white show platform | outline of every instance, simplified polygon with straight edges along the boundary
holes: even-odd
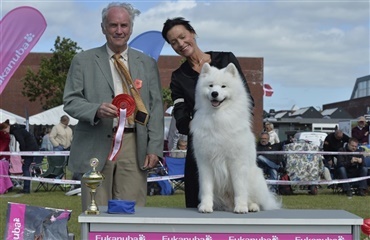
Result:
[[[81,239],[87,239],[102,240],[106,239],[139,240],[244,240],[252,239],[265,240],[304,240],[308,239],[339,240],[355,240],[360,239],[360,227],[363,223],[363,219],[353,214],[343,210],[291,210],[285,209],[244,214],[237,214],[226,212],[215,212],[207,214],[198,213],[196,209],[174,208],[165,208],[137,207],[134,214],[106,214],[107,207],[102,206],[100,210],[100,215],[91,215],[81,214],[78,219],[81,226]]]

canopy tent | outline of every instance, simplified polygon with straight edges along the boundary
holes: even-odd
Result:
[[[33,115],[29,117],[29,124],[32,125],[55,125],[61,122],[60,121],[61,116],[65,115],[69,116],[70,120],[69,125],[76,125],[78,121],[77,119],[73,118],[66,113],[63,109],[63,104],[59,106],[55,107],[37,114]]]
[[[26,119],[22,117],[7,111],[6,110],[0,109],[0,121],[1,123],[9,119],[10,124],[14,124],[16,123],[21,124],[25,124],[26,120]]]

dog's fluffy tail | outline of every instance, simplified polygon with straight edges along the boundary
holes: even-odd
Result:
[[[265,199],[264,199],[260,202],[262,211],[263,210],[271,210],[280,209],[282,206],[282,199],[278,197],[278,196],[267,189],[269,197]]]
[[[253,175],[254,181],[250,181],[255,184],[252,185],[254,186],[249,186],[254,190],[251,190],[255,193],[254,197],[255,197],[254,201],[260,206],[261,210],[271,210],[280,209],[282,205],[282,200],[275,194],[270,191],[267,185],[265,178],[264,178],[262,170],[256,166],[256,168]]]

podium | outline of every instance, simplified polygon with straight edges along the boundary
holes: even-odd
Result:
[[[283,209],[244,214],[238,214],[227,212],[199,213],[197,209],[137,207],[134,214],[108,214],[106,205],[99,207],[101,215],[87,215],[83,213],[79,215],[78,220],[81,225],[81,239],[103,239],[172,240],[186,239],[193,240],[244,240],[249,239],[268,240],[327,239],[350,240],[360,239],[360,227],[363,223],[363,219],[353,214],[343,210],[299,210]]]

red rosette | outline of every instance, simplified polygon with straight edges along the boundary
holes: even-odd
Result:
[[[136,107],[135,101],[133,97],[127,94],[119,94],[112,100],[112,104],[116,106],[119,109],[126,109],[126,115],[127,117],[132,115]],[[118,114],[119,116],[119,111]]]

